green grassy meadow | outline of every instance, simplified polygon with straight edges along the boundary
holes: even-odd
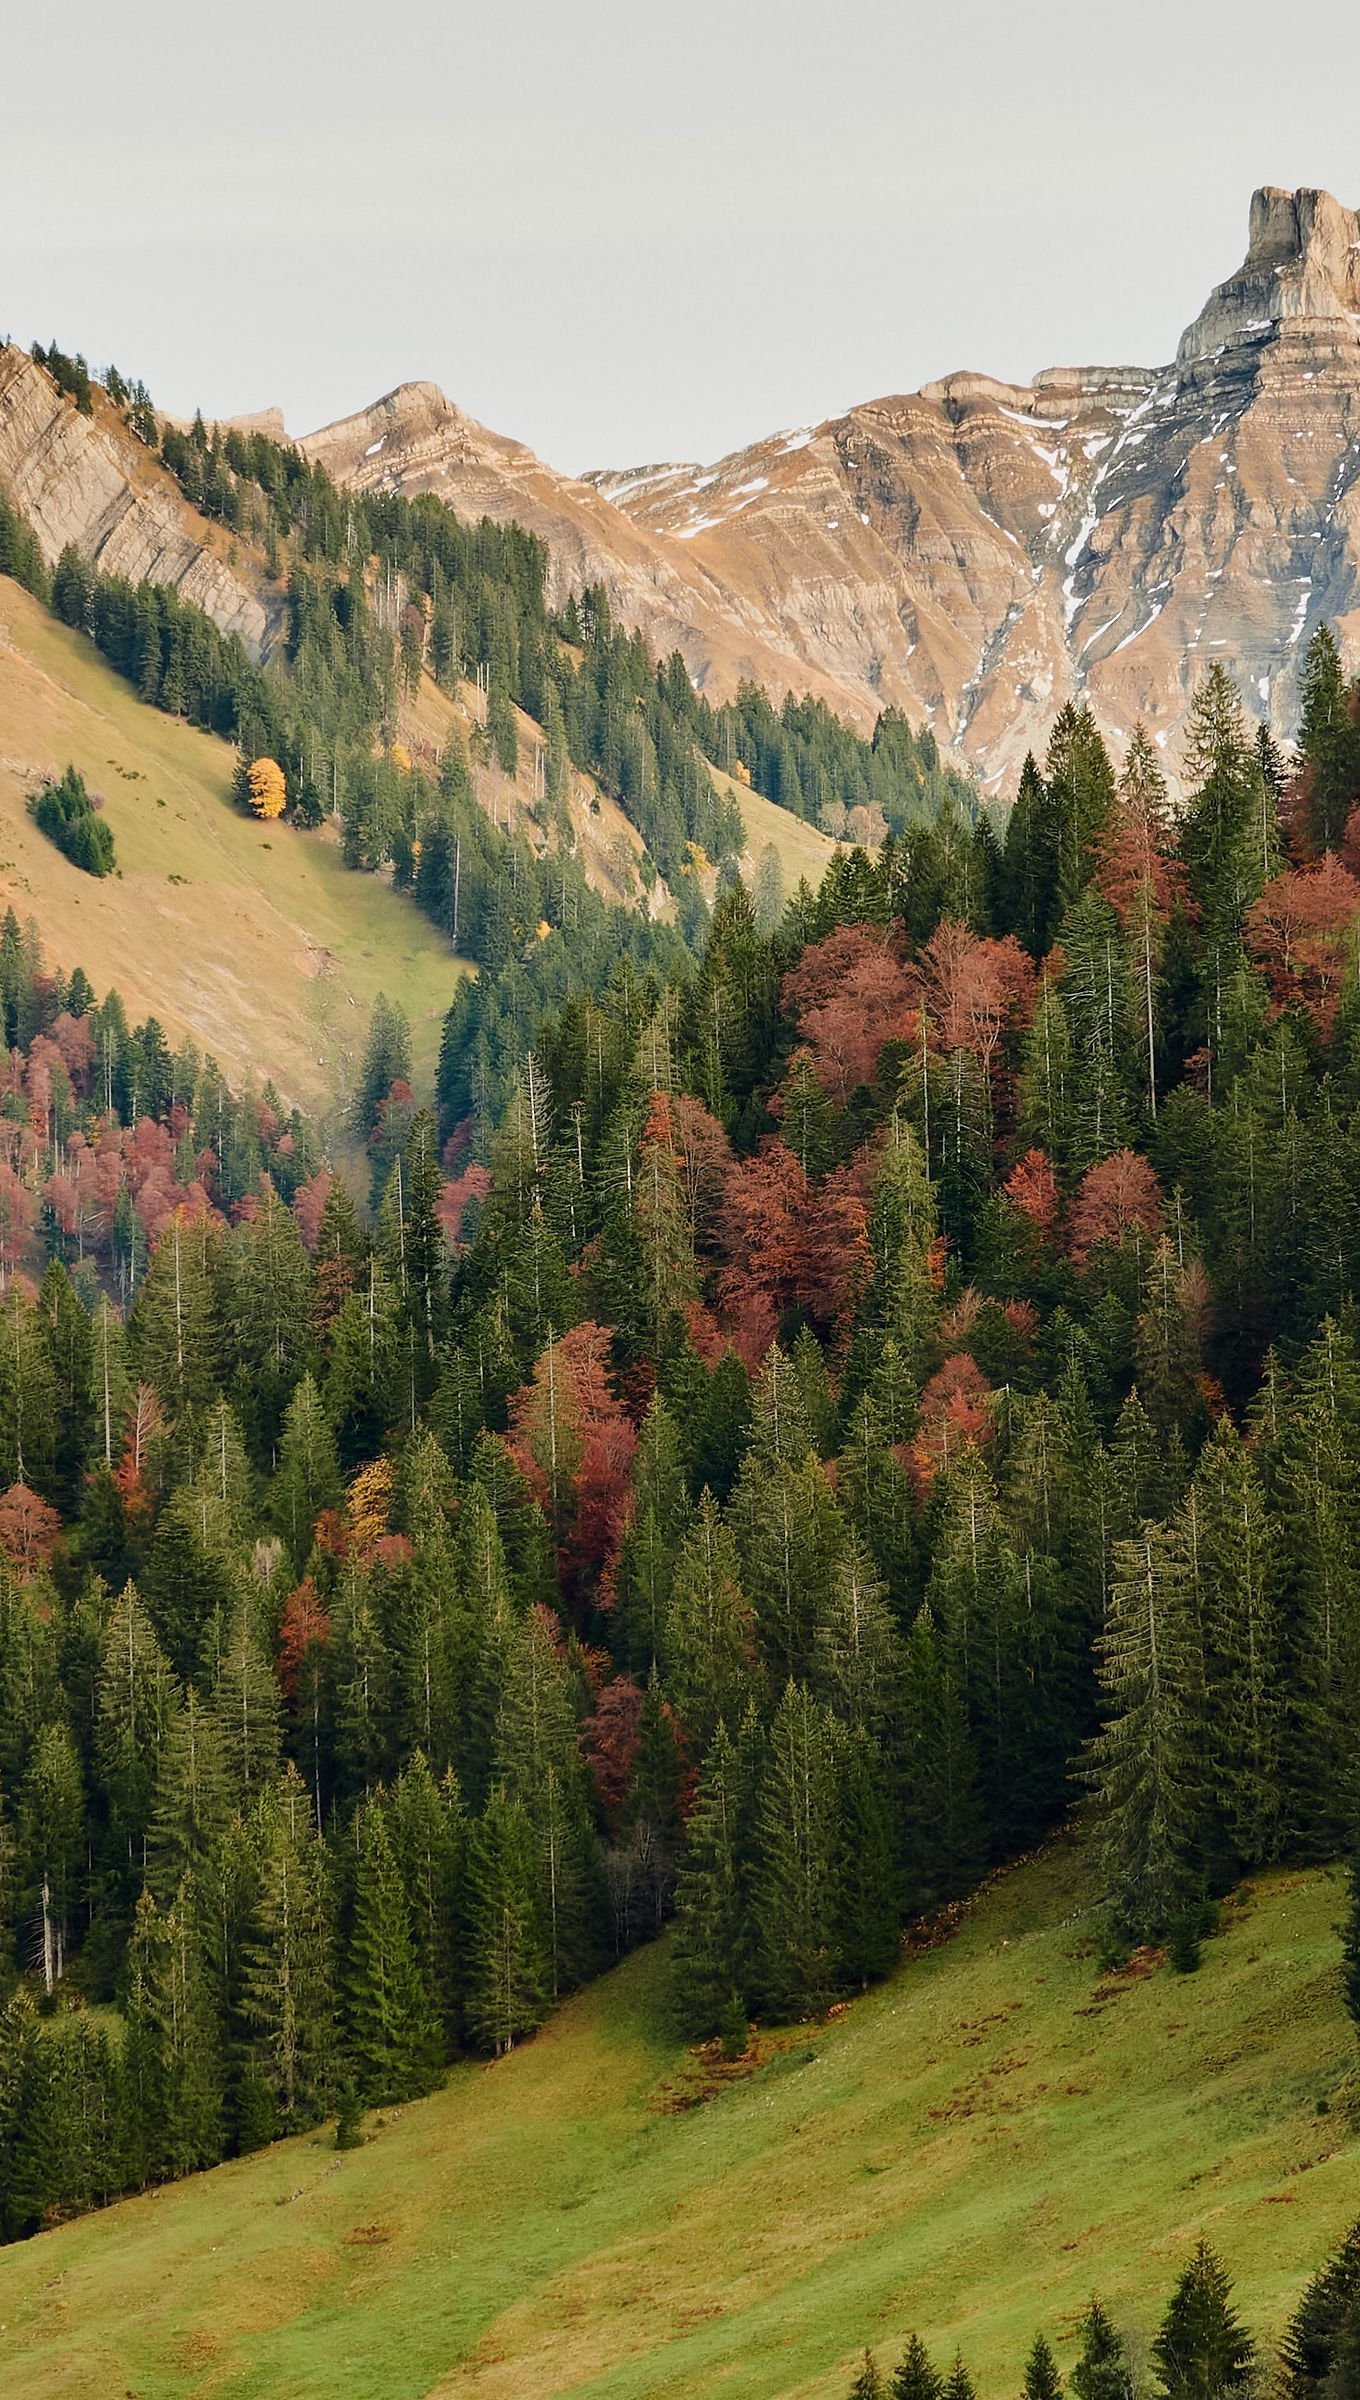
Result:
[[[563,2008],[542,2035],[502,2063],[459,2066],[440,2095],[383,2116],[360,2151],[340,2154],[318,2133],[122,2204],[0,2253],[0,2390],[32,2400],[424,2400],[840,2400],[866,2340],[888,2364],[913,2326],[943,2355],[961,2344],[986,2400],[1017,2392],[1024,2348],[1041,2325],[1070,2364],[1074,2320],[1094,2288],[1135,2333],[1148,2334],[1189,2246],[1203,2232],[1224,2254],[1248,2320],[1266,2337],[1279,2332],[1301,2284],[1360,2209],[1360,2143],[1350,2111],[1356,2045],[1336,1983],[1339,1879],[1319,1869],[1261,1878],[1234,1898],[1194,1977],[1159,1967],[1101,1978],[1078,1857],[1064,1845],[993,1884],[952,1939],[909,1960],[885,1986],[819,2024],[766,2040],[759,2065],[718,2088],[664,2026],[664,1947],[637,1956]]]

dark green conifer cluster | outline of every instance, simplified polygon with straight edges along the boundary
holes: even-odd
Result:
[[[111,828],[99,815],[79,771],[70,764],[60,779],[47,783],[29,804],[36,825],[74,865],[99,878],[111,873],[115,863],[115,845]]]

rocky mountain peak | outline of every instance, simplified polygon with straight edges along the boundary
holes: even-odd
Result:
[[[1238,272],[1215,289],[1194,323],[1182,335],[1177,354],[1178,366],[1274,336],[1283,325],[1306,321],[1325,323],[1331,334],[1347,328],[1360,343],[1360,218],[1324,190],[1261,187],[1252,195],[1247,256]]]

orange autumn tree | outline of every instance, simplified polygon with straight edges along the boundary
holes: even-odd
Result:
[[[262,756],[251,762],[246,775],[246,795],[250,808],[257,817],[265,821],[277,819],[283,814],[287,797],[284,773],[277,761],[268,756]]]

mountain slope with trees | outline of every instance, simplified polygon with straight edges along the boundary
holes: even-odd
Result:
[[[453,982],[466,971],[438,930],[376,879],[348,873],[334,844],[254,824],[232,805],[233,754],[223,742],[150,706],[14,581],[0,577],[0,724],[0,825],[3,831],[0,897],[33,923],[54,964],[83,965],[100,989],[118,986],[135,1015],[158,1014],[176,1043],[190,1036],[237,1080],[273,1078],[281,1091],[318,1115],[332,1113],[348,1092],[375,998],[385,988],[413,1024],[419,1069],[429,1076]],[[78,767],[116,838],[118,874],[96,881],[69,865],[31,822],[29,796],[70,764]]]
[[[544,2034],[489,2070],[465,2065],[435,2097],[367,2119],[364,2147],[337,2156],[328,2134],[302,2137],[0,2252],[0,2305],[10,2370],[31,2400],[131,2387],[156,2400],[188,2400],[208,2376],[224,2400],[265,2390],[290,2400],[564,2400],[666,2400],[697,2392],[760,2400],[844,2400],[865,2342],[890,2370],[914,2328],[945,2369],[961,2347],[982,2400],[1017,2394],[1035,2330],[1046,2328],[1065,2380],[1077,2356],[1076,2323],[1096,2290],[1140,2356],[1201,2233],[1212,2241],[1234,2278],[1236,2307],[1269,2359],[1308,2279],[1354,2220],[1356,2142],[1340,2108],[1317,2115],[1355,2060],[1333,1973],[1337,1882],[1321,1872],[1260,1878],[1234,1904],[1199,1973],[1097,1974],[1098,1910],[1071,1853],[1063,1848],[989,1888],[955,1932],[825,2024],[764,2042],[736,2067],[694,2058],[665,2027],[666,1945],[644,1951],[567,2004]]]

